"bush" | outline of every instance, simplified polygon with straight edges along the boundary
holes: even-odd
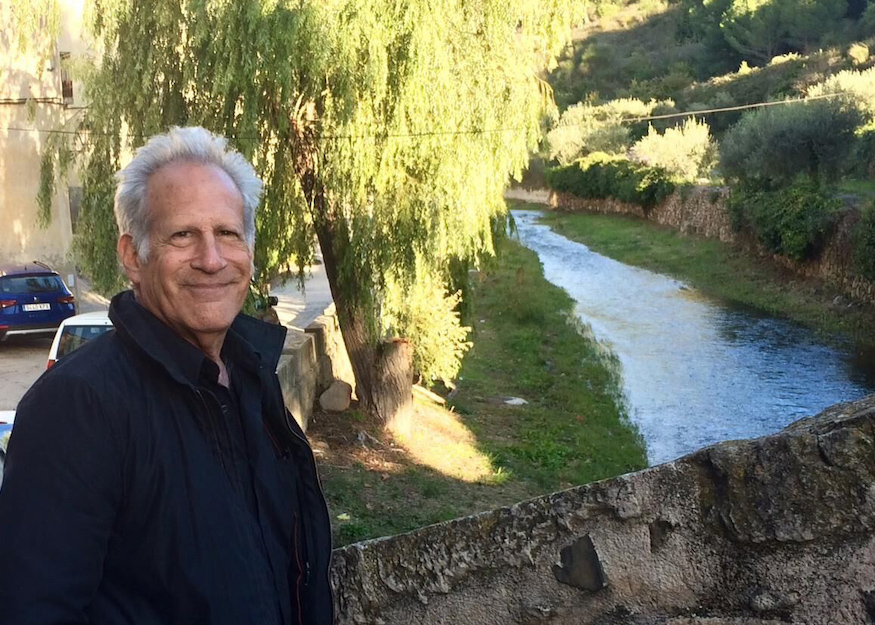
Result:
[[[422,269],[424,264],[417,260],[417,276],[411,281],[401,281],[393,274],[388,275],[383,293],[383,332],[385,337],[418,337],[413,346],[413,369],[428,386],[439,380],[449,387],[458,374],[462,358],[472,344],[467,339],[472,328],[462,325],[459,310],[461,302],[461,292],[448,292],[445,279]]]
[[[631,152],[634,159],[652,167],[661,167],[680,182],[695,182],[699,179],[708,177],[716,161],[716,147],[711,138],[708,125],[693,118],[685,120],[682,126],[666,129],[664,134],[660,134],[650,125],[648,134],[632,147]]]
[[[807,90],[807,96],[817,96],[827,94],[845,94],[845,98],[835,98],[841,100],[845,106],[857,109],[869,121],[875,120],[875,67],[864,71],[850,70],[842,71],[829,77],[824,81],[814,85]],[[863,45],[866,52],[868,58],[868,47]]]
[[[811,259],[818,256],[835,223],[836,214],[841,206],[840,200],[830,197],[811,179],[802,178],[779,190],[767,190],[748,184],[733,189],[730,197],[729,208],[733,229],[737,231],[750,230],[761,244],[769,251],[799,261]]]
[[[639,100],[626,98],[612,101],[598,105],[587,102],[582,102],[568,108],[562,115],[557,124],[547,135],[550,159],[554,159],[563,165],[568,164],[587,154],[595,152],[604,152],[614,154],[623,154],[634,141],[633,137],[634,127],[622,121],[632,118],[649,116],[659,107],[673,107],[673,102],[658,102],[654,100],[646,103]]]
[[[855,266],[859,274],[870,280],[875,280],[875,202],[871,202],[868,206],[863,209],[860,220],[853,231],[853,245]]]
[[[665,199],[675,188],[666,170],[638,164],[621,157],[612,156],[602,153],[595,153],[575,163],[547,170],[547,182],[549,187],[557,191],[570,193],[579,197],[599,199],[614,198],[625,202],[637,204],[648,209]]]
[[[862,43],[853,43],[848,50],[848,56],[855,65],[861,65],[869,61],[870,53],[868,46]]]
[[[875,122],[858,130],[850,166],[847,173],[852,176],[864,179],[871,178],[875,178]]]
[[[754,184],[757,188],[775,188],[786,185],[801,173],[806,174],[816,182],[834,182],[843,172],[854,146],[854,133],[863,120],[860,112],[836,102],[823,100],[812,102],[781,105],[758,110],[744,115],[739,123],[728,131],[721,142],[720,163],[723,174],[731,180]]]

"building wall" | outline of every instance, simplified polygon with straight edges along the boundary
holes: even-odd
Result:
[[[18,31],[12,20],[10,3],[0,3],[0,226],[0,261],[11,262],[38,260],[48,262],[62,270],[69,269],[68,253],[72,239],[72,229],[68,186],[78,186],[74,171],[68,179],[56,180],[51,222],[43,228],[38,222],[37,194],[40,182],[40,163],[49,145],[50,131],[68,131],[73,130],[84,104],[80,82],[72,78],[73,97],[65,99],[62,87],[62,74],[69,74],[70,62],[61,60],[61,53],[69,53],[71,60],[90,51],[84,29],[84,0],[60,0],[60,30],[55,38],[46,30],[25,49],[20,46],[16,35]]]

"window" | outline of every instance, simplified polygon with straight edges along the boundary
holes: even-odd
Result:
[[[98,326],[72,326],[68,325],[64,329],[59,341],[58,350],[56,358],[59,359],[63,356],[74,351],[90,340],[114,329],[112,325]]]
[[[64,286],[60,279],[57,275],[42,275],[26,276],[7,276],[0,279],[0,292],[7,294],[24,294],[43,293],[60,291],[64,291]]]
[[[68,187],[68,191],[69,209],[72,233],[76,233],[78,219],[82,203],[83,191],[82,187]]]
[[[60,52],[60,71],[62,94],[65,103],[70,104],[73,100],[73,82],[69,75],[67,67],[70,57],[70,52]]]

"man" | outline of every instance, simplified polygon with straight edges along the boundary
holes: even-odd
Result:
[[[262,187],[250,164],[203,128],[176,128],[149,141],[118,176],[115,210],[119,228],[118,255],[134,289],[113,297],[109,313],[116,330],[94,340],[60,361],[36,382],[19,404],[0,496],[0,625],[86,624],[93,625],[328,625],[333,619],[328,574],[331,530],[312,455],[300,429],[285,408],[275,372],[286,330],[239,314],[252,276],[255,214]]]

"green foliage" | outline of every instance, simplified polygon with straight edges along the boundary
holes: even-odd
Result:
[[[475,5],[457,0],[394,2],[387,0],[215,0],[206,4],[172,0],[93,2],[94,27],[106,47],[100,66],[85,79],[90,104],[85,123],[97,140],[87,157],[82,224],[76,243],[84,268],[100,289],[110,289],[120,281],[116,267],[109,197],[103,183],[129,150],[171,125],[202,125],[229,138],[230,144],[252,161],[266,185],[257,223],[256,267],[262,284],[294,262],[299,272],[310,262],[314,234],[320,239],[346,339],[364,341],[374,349],[385,325],[381,318],[387,278],[410,284],[440,276],[446,285],[454,259],[475,260],[492,252],[491,218],[506,211],[502,195],[508,176],[518,176],[541,136],[540,120],[550,107],[549,88],[534,75],[558,53],[574,19],[570,0],[486,0]],[[364,324],[368,337],[346,334],[351,322]]]
[[[742,59],[761,65],[768,63],[773,57],[794,51],[804,52],[815,48],[827,39],[843,32],[843,22],[847,9],[847,0],[721,0],[717,1],[695,0],[680,0],[686,16],[681,32],[684,36],[702,39],[712,54],[727,46]]]
[[[867,279],[875,281],[875,202],[870,202],[861,212],[860,219],[853,230],[853,245],[855,266],[858,272]]]
[[[828,195],[813,180],[802,178],[787,186],[776,190],[765,190],[747,185],[734,188],[730,197],[729,209],[733,227],[736,231],[750,230],[764,247],[771,252],[799,261],[815,258],[820,252],[825,241],[835,223],[836,212],[841,208],[841,201]]]
[[[763,188],[786,184],[802,172],[816,181],[834,182],[843,171],[854,144],[854,133],[863,118],[857,110],[826,100],[812,102],[775,106],[746,113],[740,122],[728,131],[721,142],[720,161],[723,174],[729,179],[751,183]]]
[[[708,178],[715,164],[717,156],[716,146],[712,140],[707,124],[694,118],[688,118],[681,126],[667,129],[661,135],[651,125],[647,135],[637,142],[631,149],[632,158],[649,166],[662,168],[678,181],[685,182],[695,182],[702,178]]]
[[[821,96],[827,94],[843,94],[834,99],[847,107],[859,110],[866,121],[875,121],[875,67],[863,71],[855,70],[842,71],[829,77],[823,81],[811,86],[807,92],[807,96]]]
[[[55,53],[55,43],[60,24],[60,0],[16,0],[12,4],[8,32],[19,51],[24,52],[35,50],[38,54],[41,61],[48,61]]]
[[[870,2],[867,6],[860,19],[859,24],[859,32],[862,37],[868,37],[875,36],[875,3]]]
[[[557,161],[561,164],[568,164],[589,153],[600,152],[611,154],[624,154],[634,141],[635,128],[626,120],[650,116],[660,107],[664,110],[673,107],[673,102],[643,101],[635,99],[618,99],[602,104],[582,102],[572,106],[562,113],[555,127],[547,133],[547,139],[549,158]]]
[[[38,207],[37,222],[39,226],[44,228],[49,226],[52,220],[52,205],[55,194],[57,180],[66,176],[72,164],[73,154],[68,142],[68,135],[57,133],[51,133],[46,138],[43,145],[40,163],[40,177],[37,198],[36,197]]]
[[[624,158],[600,153],[594,153],[573,164],[550,169],[547,173],[548,185],[554,190],[573,194],[579,197],[600,199],[613,198],[626,202],[638,204],[647,209],[664,200],[674,189],[674,185],[665,170],[635,163]]]
[[[850,160],[851,164],[847,173],[851,175],[864,179],[875,179],[875,123],[871,123],[858,129],[855,142],[853,154]]]
[[[449,387],[458,373],[464,353],[470,348],[471,344],[467,339],[471,329],[461,325],[459,309],[461,302],[461,291],[448,293],[443,279],[438,275],[428,276],[421,270],[413,284],[391,277],[387,280],[382,316],[383,328],[386,336],[414,337],[414,369],[428,385],[440,380]]]

